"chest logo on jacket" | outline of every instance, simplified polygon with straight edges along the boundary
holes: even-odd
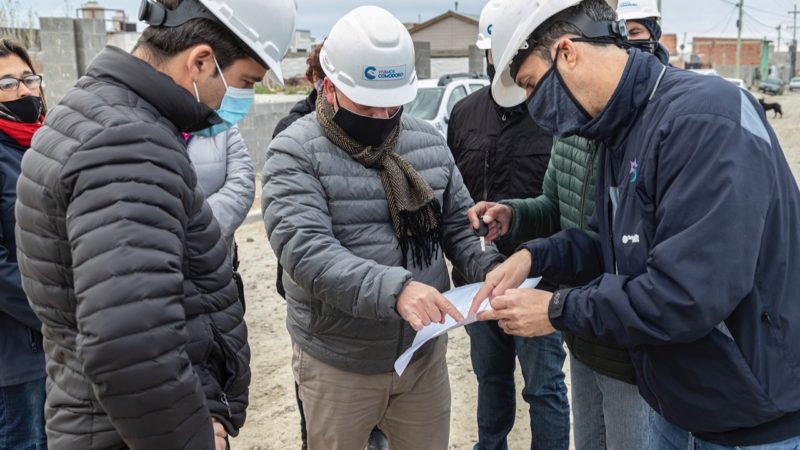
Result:
[[[630,177],[630,181],[631,185],[636,183],[638,179],[639,169],[638,163],[635,159],[631,161],[630,162],[630,171],[629,173]]]

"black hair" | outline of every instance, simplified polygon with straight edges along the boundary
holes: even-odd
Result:
[[[27,50],[20,44],[12,40],[3,37],[0,41],[0,58],[7,57],[11,55],[16,55],[28,66],[33,74],[37,74]],[[46,116],[47,109],[44,91],[44,87],[40,87],[40,96],[42,103],[42,114]]]
[[[141,49],[145,51],[151,62],[157,65],[162,64],[175,55],[189,48],[199,44],[208,44],[214,51],[216,60],[221,69],[225,69],[238,60],[253,57],[256,61],[261,62],[244,43],[231,31],[219,22],[205,18],[195,18],[175,27],[148,26],[138,41],[134,50]],[[197,1],[195,0],[155,0],[172,11],[183,1]]]

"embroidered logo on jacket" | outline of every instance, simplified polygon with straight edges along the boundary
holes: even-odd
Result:
[[[638,163],[635,159],[632,161],[630,161],[630,171],[629,173],[630,177],[630,181],[631,185],[636,183],[638,179],[639,169]]]

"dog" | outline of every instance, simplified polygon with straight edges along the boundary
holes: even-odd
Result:
[[[781,119],[783,115],[781,104],[776,102],[774,103],[766,103],[763,98],[759,98],[759,102],[764,109],[765,112],[772,110],[775,112],[773,118],[777,118],[780,113]]]

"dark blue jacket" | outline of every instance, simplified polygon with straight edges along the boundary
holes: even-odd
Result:
[[[43,378],[45,374],[42,344],[41,323],[32,311],[22,287],[16,252],[14,207],[16,200],[16,186],[20,171],[20,165],[25,149],[0,130],[0,210],[1,214],[0,235],[0,386],[7,386],[19,384]]]
[[[721,78],[704,76],[664,66],[651,56],[633,50],[622,79],[607,108],[578,134],[601,141],[605,147],[599,155],[595,220],[599,234],[593,236],[576,228],[527,245],[533,256],[533,272],[585,287],[555,293],[550,303],[550,320],[556,328],[630,347],[641,395],[668,421],[709,441],[727,445],[751,445],[778,441],[800,434],[800,193],[775,135],[754,97]]]

